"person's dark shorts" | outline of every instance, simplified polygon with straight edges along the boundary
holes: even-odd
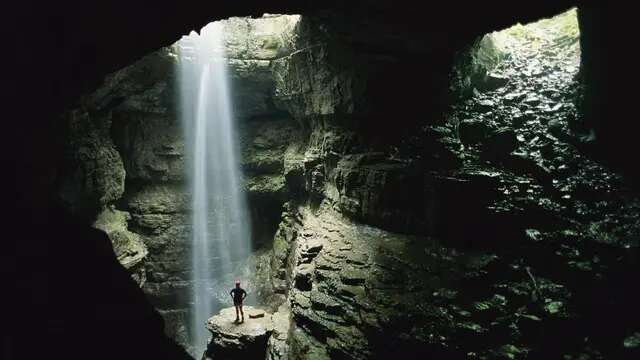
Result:
[[[242,300],[234,300],[234,306],[242,306]]]

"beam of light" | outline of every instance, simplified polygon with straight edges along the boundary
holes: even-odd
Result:
[[[187,172],[192,198],[192,244],[190,257],[193,273],[193,287],[189,323],[190,344],[196,357],[206,346],[208,334],[204,324],[222,305],[220,295],[227,292],[216,287],[227,285],[223,280],[233,279],[235,266],[248,257],[250,250],[250,224],[238,160],[228,74],[224,43],[224,25],[220,22],[213,22],[204,27],[199,34],[193,32],[179,41],[178,77],[181,108],[180,116],[184,128],[186,156],[188,160]]]

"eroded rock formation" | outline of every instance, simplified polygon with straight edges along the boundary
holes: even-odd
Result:
[[[380,29],[366,42],[343,23],[319,15],[290,23],[275,15],[264,19],[231,19],[227,25],[234,33],[227,43],[238,111],[243,165],[259,250],[246,265],[251,289],[263,305],[290,326],[290,330],[263,334],[268,358],[380,358],[415,355],[449,357],[601,357],[626,355],[637,331],[638,312],[630,310],[637,299],[624,293],[625,285],[634,281],[627,267],[637,261],[640,203],[630,192],[623,178],[577,150],[582,135],[570,127],[577,116],[579,46],[575,11],[549,22],[481,37],[473,44],[461,44],[457,55],[445,54],[422,61],[442,47],[426,42],[394,42]],[[163,312],[169,334],[184,343],[184,310],[189,289],[189,276],[184,254],[188,249],[188,193],[183,189],[184,151],[177,120],[172,65],[176,58],[172,48],[166,48],[111,76],[102,88],[88,98],[68,118],[71,137],[69,162],[81,191],[65,197],[71,207],[103,210],[96,226],[109,234],[119,255],[146,273],[145,291]],[[235,331],[211,326],[215,338]],[[422,107],[421,96],[430,96],[430,108]],[[598,313],[608,307],[608,319]],[[230,347],[214,341],[212,347]]]
[[[271,278],[275,290],[286,293],[295,325],[288,343],[293,358],[361,358],[403,356],[475,357],[615,356],[631,353],[622,343],[634,334],[638,313],[632,310],[634,299],[623,289],[634,277],[623,270],[637,256],[639,227],[637,219],[639,202],[623,178],[578,152],[581,134],[571,129],[577,118],[579,46],[575,10],[555,18],[485,36],[468,50],[459,52],[450,88],[453,102],[440,121],[432,119],[420,122],[414,133],[396,137],[398,132],[391,129],[382,140],[358,128],[358,82],[370,75],[363,69],[336,66],[333,76],[313,78],[325,89],[337,80],[349,89],[330,93],[325,108],[304,97],[324,98],[310,90],[299,92],[306,111],[297,106],[290,111],[310,129],[308,140],[297,153],[287,153],[287,181],[306,199],[289,202],[274,241]],[[330,55],[335,48],[329,45],[318,51],[330,61],[358,61],[357,53],[337,60]],[[311,76],[298,72],[289,75],[303,81]],[[601,317],[598,308],[617,307]],[[318,69],[311,56],[307,69]],[[616,336],[604,332],[616,327]]]

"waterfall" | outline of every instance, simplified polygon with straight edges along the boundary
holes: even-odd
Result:
[[[245,196],[243,192],[236,145],[234,124],[224,43],[224,25],[218,22],[204,26],[199,35],[193,32],[179,41],[178,77],[181,107],[180,115],[184,130],[187,165],[187,177],[191,185],[192,227],[191,239],[192,243],[190,258],[193,269],[193,286],[189,325],[190,343],[196,354],[206,347],[208,333],[205,327],[205,321],[230,300],[227,294],[231,287],[236,265],[248,257],[250,249],[250,225]]]

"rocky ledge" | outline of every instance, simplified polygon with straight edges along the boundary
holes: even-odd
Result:
[[[219,314],[212,317],[208,320],[206,326],[212,335],[202,359],[242,359],[265,358],[281,358],[286,351],[285,344],[289,326],[289,320],[288,311],[281,309],[273,315],[261,309],[249,306],[244,307],[245,318],[244,322],[236,322],[235,308],[231,307],[222,309]]]

